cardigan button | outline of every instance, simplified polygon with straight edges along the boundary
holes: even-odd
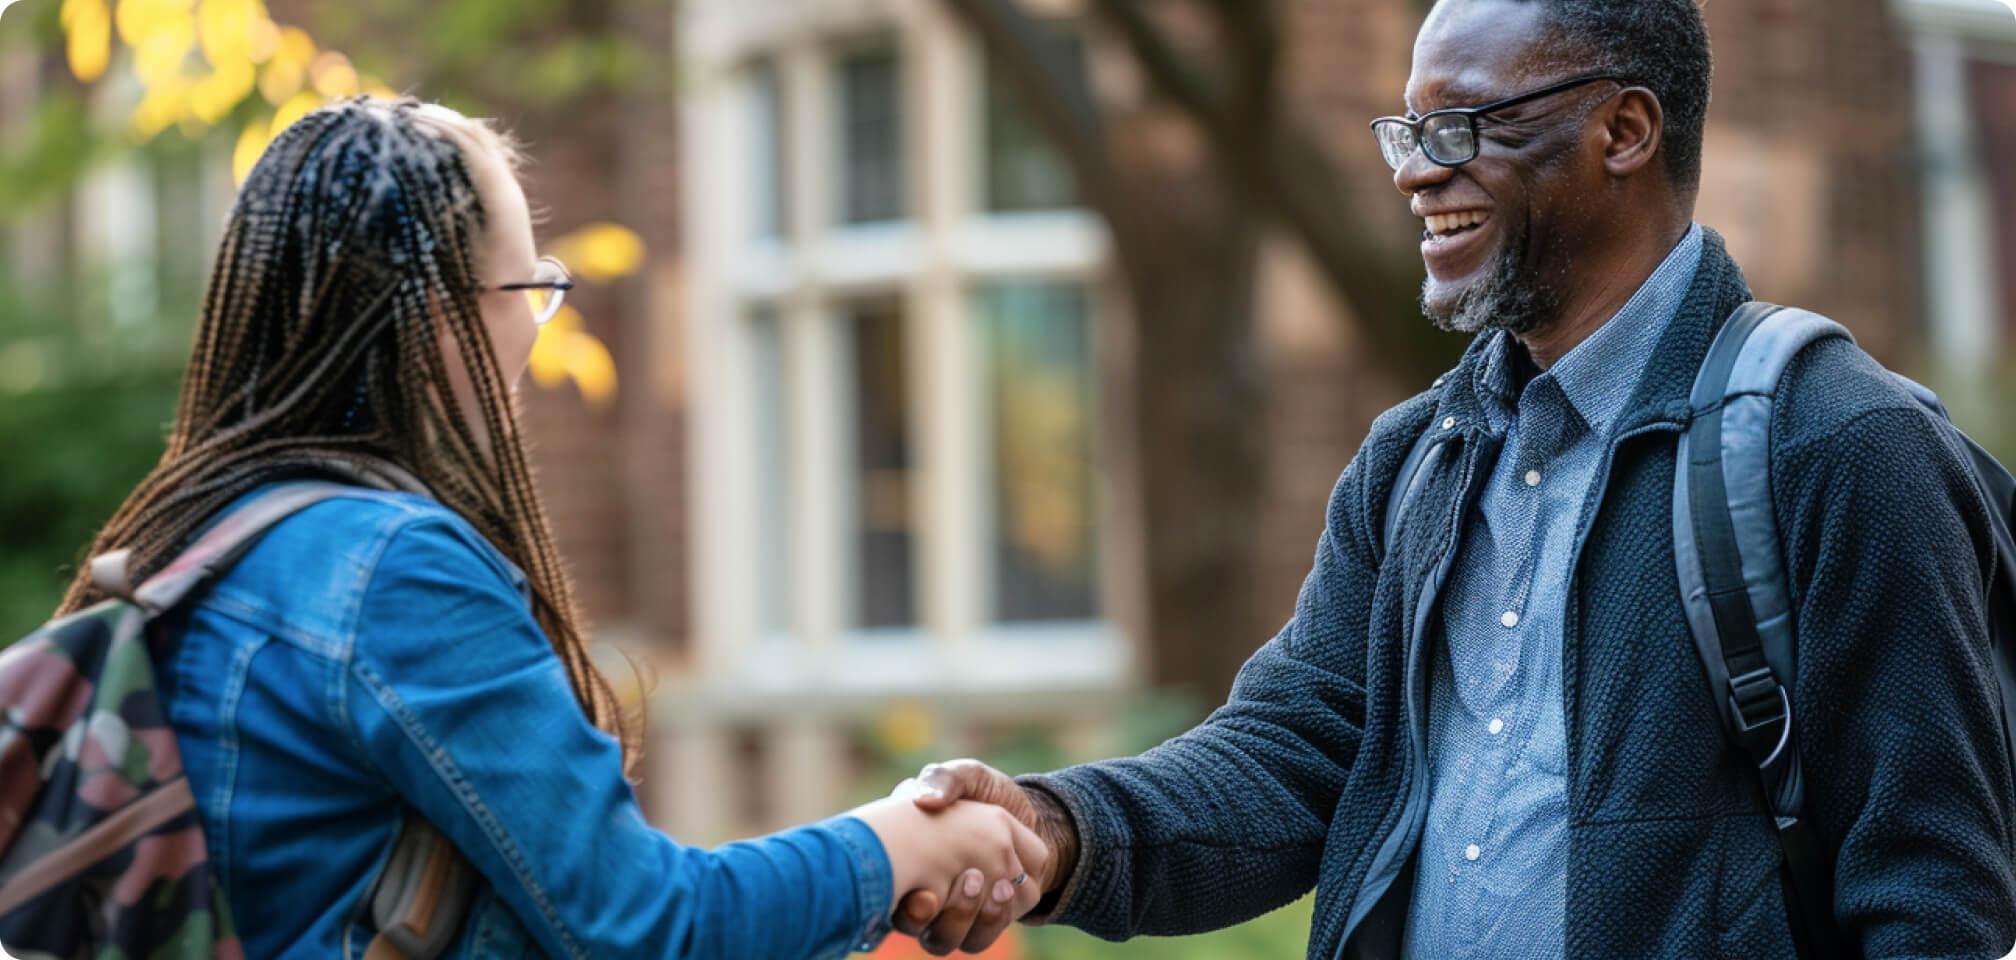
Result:
[[[1447,417],[1442,422],[1443,429],[1453,429],[1456,424],[1456,420],[1452,417]]]

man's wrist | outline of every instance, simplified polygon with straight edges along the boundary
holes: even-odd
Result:
[[[1075,871],[1079,850],[1079,840],[1074,819],[1063,803],[1045,789],[1023,783],[1022,787],[1037,815],[1034,830],[1049,848],[1052,855],[1048,876],[1044,878],[1045,902],[1052,902]]]

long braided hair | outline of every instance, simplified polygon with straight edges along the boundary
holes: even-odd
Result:
[[[91,555],[126,548],[134,583],[165,566],[203,524],[234,499],[268,482],[322,471],[331,460],[389,461],[416,476],[438,500],[461,515],[529,577],[535,616],[566,668],[575,694],[588,719],[623,742],[626,770],[638,754],[637,727],[589,657],[583,623],[534,484],[505,379],[479,311],[476,259],[485,216],[464,150],[492,150],[514,165],[517,152],[493,129],[436,106],[360,97],[317,110],[284,130],[269,146],[239,191],[213,269],[166,453],[94,539]],[[60,612],[73,612],[103,598],[86,568],[71,582]],[[474,393],[476,411],[458,411],[445,349],[453,349]]]

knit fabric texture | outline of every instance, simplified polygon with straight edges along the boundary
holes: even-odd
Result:
[[[1309,958],[1397,956],[1426,802],[1426,689],[1412,645],[1418,618],[1440,615],[1434,585],[1501,447],[1473,387],[1488,334],[1434,387],[1382,415],[1338,482],[1293,619],[1243,666],[1227,703],[1196,728],[1137,757],[1107,760],[1021,780],[1058,798],[1076,821],[1081,846],[1077,868],[1034,920],[1070,924],[1107,939],[1192,933],[1241,923],[1317,889]],[[1957,455],[1911,398],[1852,343],[1827,341],[1806,350],[1786,373],[1772,423],[1772,489],[1793,594],[1799,665],[1793,699],[1812,818],[1836,859],[1835,916],[1866,957],[2002,957],[2016,941],[2016,789],[1997,727],[1984,604],[1993,562],[1987,512]],[[1609,469],[1583,547],[1571,563],[1559,667],[1564,701],[1567,853],[1564,954],[1567,958],[1795,958],[1779,872],[1780,850],[1752,767],[1726,740],[1682,611],[1671,536],[1676,443],[1690,419],[1687,392],[1715,331],[1750,293],[1718,235],[1706,231],[1700,269],[1612,432]],[[1385,548],[1385,504],[1402,460],[1427,429],[1451,434]],[[1410,859],[1396,878],[1393,852]]]
[[[1442,641],[1431,654],[1428,753],[1430,801],[1407,921],[1404,955],[1415,960],[1546,958],[1562,955],[1567,861],[1565,727],[1560,665],[1571,562],[1618,416],[1631,398],[1648,357],[1687,293],[1701,258],[1700,228],[1695,226],[1614,317],[1537,376],[1518,341],[1502,331],[1493,337],[1478,368],[1477,392],[1490,429],[1504,433],[1504,450],[1467,518],[1439,623]]]

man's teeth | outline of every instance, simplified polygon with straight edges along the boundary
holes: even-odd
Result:
[[[1444,235],[1466,227],[1482,223],[1487,215],[1482,211],[1472,210],[1443,215],[1432,215],[1425,218],[1426,226],[1431,234]]]

